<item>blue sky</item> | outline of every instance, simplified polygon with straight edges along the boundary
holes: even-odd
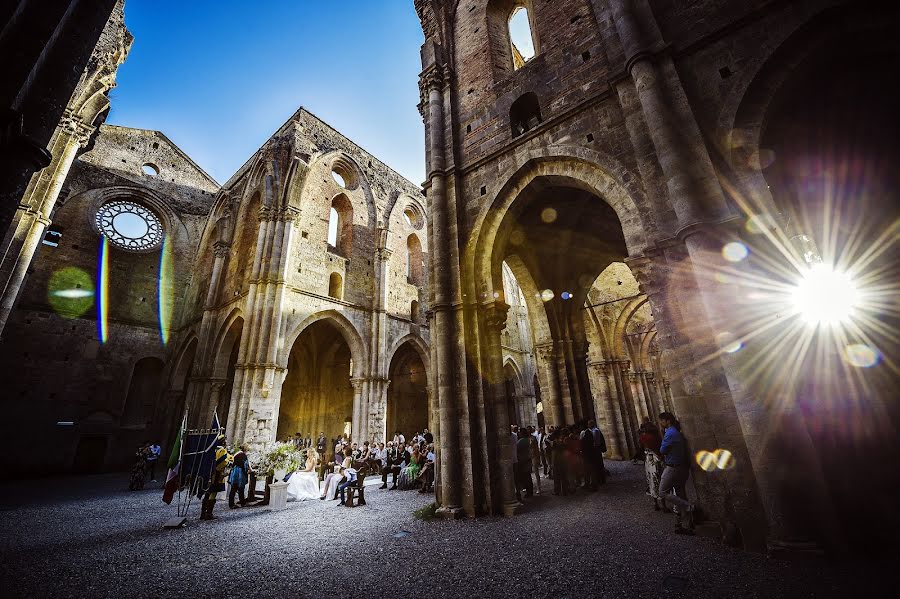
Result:
[[[416,184],[424,181],[424,131],[418,108],[419,49],[424,39],[411,0],[346,0],[342,2],[303,0],[264,0],[257,2],[230,0],[126,0],[126,23],[136,38],[128,58],[119,70],[108,123],[162,131],[220,183],[224,183],[301,104]]]

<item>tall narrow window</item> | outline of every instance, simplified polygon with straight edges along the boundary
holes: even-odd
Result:
[[[409,284],[420,286],[423,282],[424,266],[422,250],[421,244],[417,236],[413,234],[408,237],[407,242],[407,279]]]
[[[333,298],[338,299],[342,299],[342,278],[340,274],[336,272],[332,272],[330,276],[329,281],[329,290],[328,295]]]
[[[333,198],[329,214],[327,241],[329,250],[342,256],[349,258],[352,253],[353,213],[352,205],[349,198],[342,193]]]
[[[333,205],[330,209],[328,225],[327,244],[333,248],[337,248],[337,241],[339,222],[339,214]]]
[[[412,300],[410,307],[410,320],[415,323],[419,321],[419,304],[417,300]]]
[[[520,69],[530,60],[535,56],[535,47],[529,13],[526,7],[519,6],[514,9],[509,18],[508,27],[514,70]]]

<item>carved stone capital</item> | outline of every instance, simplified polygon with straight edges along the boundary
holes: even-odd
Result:
[[[60,122],[60,126],[63,131],[72,138],[77,141],[82,148],[87,145],[94,131],[94,127],[85,123],[78,118],[69,114],[63,116]]]
[[[222,241],[216,241],[213,245],[213,251],[214,255],[218,258],[224,258],[229,256],[231,247],[229,243]]]
[[[363,386],[368,379],[355,377],[350,379],[350,382],[355,392],[359,392],[362,390]]]
[[[507,313],[510,306],[501,300],[482,305],[483,321],[485,326],[490,330],[501,330],[505,328],[507,320]]]
[[[535,354],[539,359],[546,360],[554,360],[556,353],[555,348],[555,344],[552,342],[548,342],[546,343],[536,344],[534,347]]]

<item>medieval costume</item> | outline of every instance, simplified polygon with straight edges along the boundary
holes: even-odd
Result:
[[[233,456],[229,454],[225,446],[225,440],[224,435],[220,435],[217,440],[217,445],[215,449],[215,460],[211,477],[203,499],[201,510],[201,519],[209,520],[214,518],[212,513],[215,505],[217,492],[225,490],[224,480],[227,466],[231,463]]]

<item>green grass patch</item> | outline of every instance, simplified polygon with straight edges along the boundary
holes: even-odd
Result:
[[[429,521],[436,518],[437,505],[433,502],[414,511],[413,514],[415,518],[424,521]]]

